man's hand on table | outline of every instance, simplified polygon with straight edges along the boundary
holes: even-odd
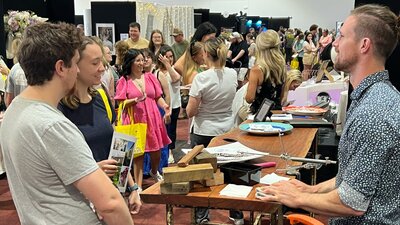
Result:
[[[257,197],[261,200],[268,201],[274,201],[279,202],[289,207],[295,208],[299,208],[301,206],[300,202],[300,198],[304,192],[309,192],[305,190],[311,190],[311,186],[309,187],[305,184],[299,181],[293,179],[288,181],[281,181],[273,184],[269,186],[265,186],[260,188],[260,192],[264,193],[266,197]]]

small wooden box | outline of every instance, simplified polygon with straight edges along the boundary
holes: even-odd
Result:
[[[205,163],[207,164],[199,164],[189,165],[186,167],[169,167],[163,168],[163,174],[164,182],[167,183],[175,183],[193,181],[199,180],[210,179],[213,177],[213,170],[214,170],[211,164],[209,163]]]
[[[160,187],[161,194],[187,194],[190,192],[191,188],[192,187],[191,182],[170,183],[161,182]]]

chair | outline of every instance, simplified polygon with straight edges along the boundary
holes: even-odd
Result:
[[[286,217],[290,222],[291,225],[297,224],[312,225],[324,225],[323,223],[319,221],[312,217],[302,214],[289,214],[291,215],[287,215]]]

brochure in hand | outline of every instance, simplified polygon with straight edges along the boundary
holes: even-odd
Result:
[[[128,174],[129,174],[132,162],[134,149],[135,149],[136,141],[135,137],[116,132],[114,132],[112,140],[110,152],[109,159],[113,159],[117,161],[118,171],[112,178],[113,184],[118,188],[121,193],[125,192],[128,180]]]

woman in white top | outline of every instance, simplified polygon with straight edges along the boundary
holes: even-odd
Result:
[[[205,52],[204,58],[209,69],[196,75],[191,86],[189,102],[186,110],[189,117],[194,117],[191,126],[191,131],[190,138],[192,147],[199,144],[207,146],[211,139],[216,136],[224,133],[230,130],[233,126],[232,109],[232,103],[235,95],[237,84],[237,74],[235,70],[225,67],[227,49],[222,40],[213,38],[205,42],[204,48]]]
[[[194,77],[189,94],[189,101],[186,110],[188,116],[193,118],[190,128],[190,141],[191,147],[202,144],[207,147],[212,138],[216,136],[227,132],[233,127],[234,119],[232,115],[232,105],[238,83],[237,82],[237,74],[235,70],[230,68],[225,67],[226,58],[228,50],[222,39],[213,38],[206,41],[204,45],[204,59],[209,69],[199,73]],[[196,222],[201,223],[208,222],[209,218],[208,208],[196,208]]]
[[[180,110],[181,105],[180,86],[181,75],[172,67],[175,62],[175,57],[172,48],[167,45],[163,45],[160,49],[156,57],[158,59],[157,64],[159,69],[156,72],[157,78],[165,77],[168,82],[169,88],[170,102],[169,102],[171,110],[171,120],[167,127],[168,134],[172,142],[169,146],[169,149],[175,149],[176,134],[177,122]]]

